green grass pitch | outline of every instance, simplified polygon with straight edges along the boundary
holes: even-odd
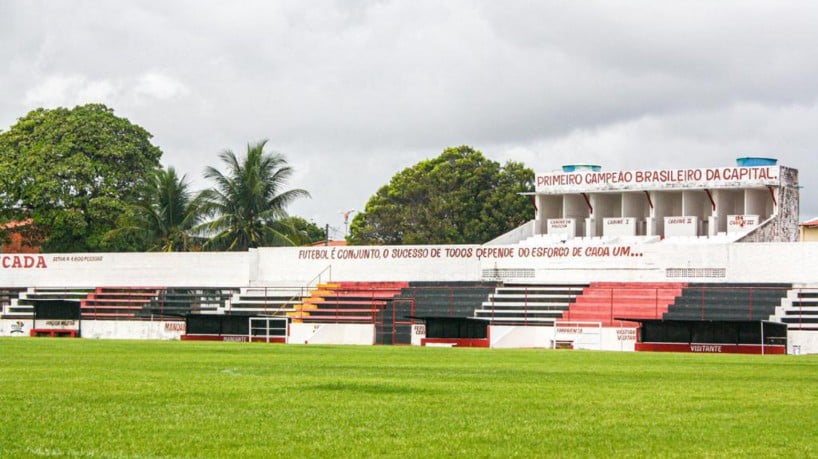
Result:
[[[226,343],[0,338],[0,457],[113,457],[117,458],[208,457],[818,457],[818,356],[761,356],[397,347],[309,346]]]

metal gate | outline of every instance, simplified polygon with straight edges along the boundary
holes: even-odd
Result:
[[[406,299],[395,299],[387,303],[387,306],[378,313],[375,324],[376,330],[376,344],[391,345],[396,345],[411,344],[411,340],[412,326],[415,322],[410,317],[414,315],[415,307],[415,298],[408,298]]]
[[[248,341],[279,342],[283,343],[287,340],[289,325],[289,317],[249,317],[249,332]]]

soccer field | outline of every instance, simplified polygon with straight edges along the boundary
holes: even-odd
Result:
[[[675,456],[682,457],[818,457],[818,357],[625,353],[537,350],[452,349],[405,347],[336,347],[232,343],[34,339],[1,339],[0,394],[0,457],[60,456],[67,457],[440,457],[554,457]]]

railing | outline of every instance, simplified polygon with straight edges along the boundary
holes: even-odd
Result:
[[[455,317],[455,313],[454,309],[460,293],[467,291],[482,295],[481,299],[475,302],[474,310],[479,309],[483,303],[496,288],[502,284],[495,285],[476,285],[454,286],[410,286],[402,296],[404,298],[413,298],[416,303],[416,308],[423,308],[428,305],[422,301],[418,301],[418,294],[426,294],[431,293],[439,295],[443,302],[435,304],[442,306],[439,312],[445,311],[451,317]]]
[[[534,286],[520,289],[519,301],[498,301],[503,295],[493,296],[481,310],[482,317],[496,323],[509,322],[535,325],[561,320],[587,320],[604,322],[608,325],[636,325],[632,322],[620,319],[662,319],[668,314],[684,320],[703,320],[723,318],[729,320],[769,320],[791,288],[786,286],[689,286],[635,287],[631,284],[622,288],[604,287],[564,288],[564,292],[549,299],[543,299],[540,291],[549,286]],[[539,295],[530,294],[536,291]]]
[[[389,298],[393,301],[411,299],[422,314],[457,316],[471,315],[471,311],[479,310],[482,318],[498,323],[505,321],[523,322],[533,325],[556,320],[584,320],[603,321],[609,324],[633,324],[616,319],[659,319],[668,314],[690,320],[703,320],[723,318],[730,320],[769,320],[790,290],[793,303],[784,302],[791,314],[780,316],[787,318],[789,324],[818,327],[818,288],[778,286],[688,286],[636,287],[632,284],[620,288],[610,287],[545,285],[525,287],[509,286],[519,289],[519,300],[510,305],[489,296],[497,286],[483,285],[457,286],[409,286],[393,297],[383,298],[384,291],[395,292],[397,287],[371,287],[365,291],[356,290],[350,301],[359,303],[343,303],[344,298],[335,298],[312,317],[309,309],[297,311],[295,307],[303,298],[309,297],[309,286],[246,287],[247,291],[254,294],[258,307],[234,308],[269,316],[284,315],[288,312],[296,313],[290,317],[309,320],[318,319],[323,322],[352,323],[356,322],[376,323]],[[235,288],[172,287],[172,289],[192,291],[191,312],[196,304],[210,301],[214,304],[221,301],[217,296],[244,290]],[[43,288],[21,291],[19,295],[42,293],[50,297],[75,298],[80,294],[97,290],[92,288]],[[172,308],[162,293],[166,289],[158,288],[155,307],[159,314],[134,317],[133,320],[163,320],[164,311]],[[535,290],[539,296],[548,295],[541,291],[549,289],[563,289],[547,301],[534,297]],[[462,293],[471,292],[472,306],[463,300]],[[313,279],[320,280],[331,270],[329,266]],[[520,311],[514,318],[506,310]],[[94,315],[93,306],[86,311]],[[5,314],[10,305],[3,305]],[[99,313],[107,312],[98,308]]]
[[[473,286],[405,286],[401,288],[395,287],[370,287],[366,289],[341,289],[334,291],[341,294],[335,296],[329,295],[326,301],[315,303],[316,308],[296,311],[290,316],[295,320],[326,323],[377,323],[383,319],[379,316],[389,303],[412,301],[412,314],[433,308],[436,316],[447,315],[451,317],[471,316],[474,310],[479,308],[497,286],[475,285]],[[460,301],[464,292],[470,292],[476,295],[466,314],[456,311],[457,307],[464,305]],[[393,296],[384,297],[383,292],[396,292]],[[432,300],[422,296],[432,296]],[[351,295],[345,298],[344,293]]]
[[[489,317],[483,316],[478,318],[486,319],[496,324],[506,323],[540,325],[548,324],[560,319],[563,313],[577,296],[581,295],[587,286],[555,285],[533,285],[529,287],[519,286],[504,286],[505,289],[521,292],[522,296],[522,305],[509,301],[498,301],[498,298],[504,298],[519,297],[521,293],[507,294],[494,293],[478,311],[482,313],[490,313]],[[521,311],[521,317],[506,316],[510,311]],[[550,296],[546,301],[541,297]]]
[[[623,319],[631,318],[648,319],[659,319],[682,293],[682,286],[677,287],[645,288],[624,287],[620,289],[616,288],[591,288],[593,293],[589,294],[587,290],[577,297],[561,317],[565,320],[598,320],[610,325],[626,325],[634,323]]]
[[[272,316],[281,315],[289,311],[293,311],[296,304],[300,303],[301,299],[309,295],[310,287],[304,286],[280,286],[272,287],[267,286],[263,287],[247,287],[239,289],[238,296],[245,295],[248,299],[242,302],[232,302],[229,307],[230,310],[242,311],[258,310],[259,313],[266,316]],[[249,298],[258,298],[262,302],[250,301]],[[257,304],[261,307],[253,307],[252,304]]]
[[[309,302],[309,297],[305,294],[303,304],[295,311],[290,315],[294,320],[327,323],[376,323],[378,316],[384,309],[389,301],[400,294],[403,287],[395,286],[366,286],[367,282],[362,282],[360,288],[354,286],[329,289],[327,295],[318,297],[322,300],[314,303]],[[307,305],[315,307],[303,308]]]
[[[781,301],[793,287],[787,286],[714,286],[691,286],[684,288],[688,292],[693,292],[698,298],[698,302],[692,306],[697,307],[698,314],[690,319],[698,320],[717,319],[721,310],[726,310],[737,315],[745,313],[742,318],[746,320],[768,320],[775,312],[775,308],[781,305]],[[712,297],[713,294],[720,295],[731,294],[733,298],[721,296]],[[738,307],[735,302],[744,303],[744,307]],[[757,310],[762,308],[768,308],[768,312]]]

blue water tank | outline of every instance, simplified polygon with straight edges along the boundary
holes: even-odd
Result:
[[[777,159],[773,158],[759,157],[741,157],[736,159],[737,166],[742,167],[750,167],[769,166],[773,166],[777,164]]]
[[[563,172],[589,171],[601,171],[601,165],[585,164],[571,164],[569,165],[563,165],[562,168]]]

